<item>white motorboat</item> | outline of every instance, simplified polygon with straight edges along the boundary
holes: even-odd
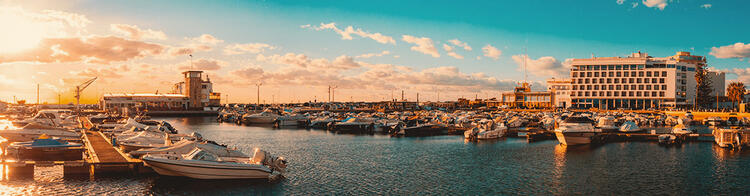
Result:
[[[253,114],[246,114],[242,116],[241,122],[247,124],[273,124],[276,120],[280,116],[270,111],[262,111],[264,112]]]
[[[592,137],[600,133],[601,131],[594,128],[594,122],[590,119],[586,117],[576,116],[566,118],[555,130],[555,133],[558,140],[561,144],[566,145],[576,145],[587,144],[591,143]]]
[[[80,133],[63,128],[58,128],[39,124],[35,123],[30,123],[21,128],[17,128],[0,130],[0,136],[8,140],[8,141],[17,142],[31,141],[39,137],[44,134],[50,137],[55,137],[63,139],[78,139],[81,137]]]
[[[129,152],[130,155],[136,157],[140,157],[147,154],[187,154],[195,148],[198,148],[216,155],[222,157],[249,157],[249,156],[235,149],[230,149],[225,145],[221,145],[215,142],[211,141],[183,140],[173,144],[173,145],[161,147],[153,148],[147,148],[141,149],[134,151]]]
[[[18,121],[14,121],[13,124],[17,126],[23,126],[32,123],[34,123],[48,126],[59,127],[75,125],[77,122],[75,116],[71,116],[72,110],[49,110],[41,110],[36,113],[33,117],[26,119]]]
[[[721,147],[728,148],[726,147],[737,148],[741,148],[745,146],[750,146],[750,130],[746,129],[727,129],[721,128],[719,129],[715,129],[712,133],[714,137],[716,143]]]
[[[673,127],[672,130],[672,134],[686,134],[697,133],[697,127],[693,126],[692,124],[692,120],[688,118],[681,118],[678,120],[678,124]]]
[[[635,122],[631,121],[626,121],[619,127],[619,131],[621,132],[628,133],[638,132],[642,131]]]
[[[598,118],[598,122],[596,127],[604,131],[610,132],[618,130],[618,128],[615,123],[615,118],[610,116],[603,116],[605,117],[600,117]]]
[[[678,142],[677,138],[675,135],[671,134],[662,134],[658,136],[658,140],[659,144],[666,145],[670,145],[679,143]]]
[[[504,136],[508,128],[502,123],[495,125],[493,121],[486,122],[480,121],[478,126],[464,132],[465,139],[475,140],[474,139],[480,140],[489,139],[496,139]]]
[[[708,117],[703,120],[705,125],[714,127],[721,126],[723,122],[723,120],[719,117],[711,116],[713,117]]]
[[[252,159],[247,158],[227,157],[221,157],[198,148],[194,148],[189,154],[151,154],[145,155],[142,159],[146,165],[152,168],[160,175],[175,176],[181,176],[199,179],[271,179],[285,172],[286,164],[286,160],[282,157],[273,157],[268,153],[256,148]]]
[[[285,116],[280,116],[276,118],[276,126],[298,126],[307,124],[308,120],[309,120],[308,117],[301,115],[283,115]]]

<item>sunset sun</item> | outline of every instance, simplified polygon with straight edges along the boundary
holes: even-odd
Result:
[[[0,53],[13,53],[33,48],[39,43],[47,31],[48,28],[43,24],[26,17],[19,15],[15,12],[9,11],[4,11],[0,13],[0,25],[5,29],[0,32]]]

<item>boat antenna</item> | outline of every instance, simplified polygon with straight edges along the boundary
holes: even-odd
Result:
[[[193,55],[191,54],[189,54],[190,62],[191,66],[191,70],[194,70],[193,61]]]

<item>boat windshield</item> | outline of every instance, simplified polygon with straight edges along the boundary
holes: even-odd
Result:
[[[187,159],[195,160],[212,161],[220,161],[219,157],[216,156],[216,155],[209,153],[206,152],[197,148],[196,148],[187,155]]]

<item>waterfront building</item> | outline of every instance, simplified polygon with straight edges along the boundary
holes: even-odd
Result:
[[[692,55],[688,52],[677,52],[675,56],[663,57],[652,57],[640,52],[624,57],[595,57],[584,59],[573,59],[571,71],[571,103],[574,107],[583,108],[618,109],[622,108],[633,109],[644,109],[662,107],[689,107],[694,103],[696,88],[695,71],[698,66],[705,66],[706,61],[704,57]]]
[[[189,98],[190,102],[189,107],[194,108],[201,108],[209,106],[219,106],[220,104],[221,94],[217,92],[213,92],[213,85],[208,76],[207,75],[205,81],[202,76],[203,71],[186,71],[182,73],[186,81],[175,84],[175,93],[183,94],[186,96]],[[183,88],[185,91],[183,93]]]
[[[511,108],[550,108],[554,107],[554,94],[549,91],[531,91],[531,87],[527,82],[523,82],[519,86],[515,87],[514,91],[510,92],[503,92],[501,95],[501,99],[500,101],[502,105]]]
[[[100,102],[102,109],[116,111],[122,108],[141,108],[145,110],[183,110],[188,109],[189,103],[189,97],[181,94],[151,94],[147,93],[131,94],[124,93],[116,94],[109,93],[111,94],[104,94],[101,99]]]
[[[707,72],[707,80],[711,81],[711,89],[713,89],[712,97],[713,96],[726,96],[725,75],[725,73],[716,71],[711,71]]]
[[[567,108],[571,106],[572,100],[570,96],[572,86],[571,82],[573,81],[570,79],[557,79],[553,78],[546,81],[549,92],[554,95],[553,103],[554,107],[561,108]]]

